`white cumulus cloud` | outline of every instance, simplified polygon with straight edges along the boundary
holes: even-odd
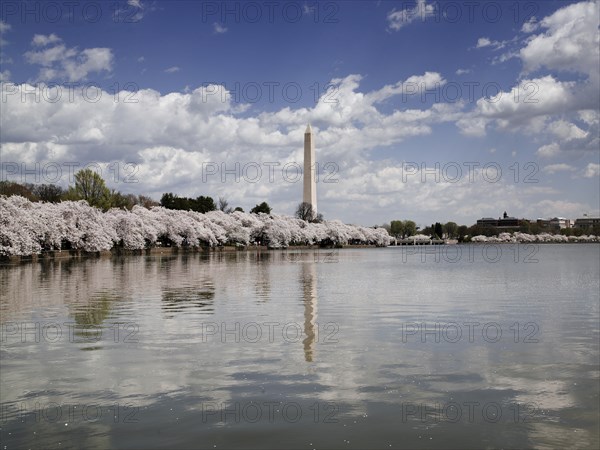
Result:
[[[36,79],[42,81],[65,81],[74,82],[87,79],[91,73],[111,72],[114,58],[111,48],[92,48],[80,50],[76,47],[68,48],[57,35],[52,34],[48,36],[35,35],[32,42],[35,47],[45,47],[39,50],[30,50],[24,54],[25,60],[30,64],[42,66]]]
[[[41,47],[63,41],[57,35],[53,33],[49,35],[35,34],[32,40],[32,45],[37,47]]]
[[[539,27],[545,31],[530,38],[526,46],[520,50],[520,55],[527,73],[543,67],[564,71],[577,71],[597,77],[600,63],[600,53],[598,49],[600,45],[600,34],[598,27],[599,6],[597,2],[587,1],[566,6],[559,9],[551,15],[545,18],[539,23]]]
[[[550,143],[552,144],[547,144],[540,147],[537,149],[536,153],[539,157],[546,158],[551,158],[556,156],[560,154],[560,146],[556,143]]]

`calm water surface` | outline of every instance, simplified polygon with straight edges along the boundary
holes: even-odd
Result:
[[[247,252],[54,260],[1,267],[1,448],[350,448],[599,448],[599,302],[600,245],[492,246],[488,247],[352,249],[320,251]]]

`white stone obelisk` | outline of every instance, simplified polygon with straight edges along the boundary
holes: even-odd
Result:
[[[315,149],[313,136],[310,124],[308,124],[304,136],[304,167],[303,190],[303,202],[311,204],[313,209],[313,215],[317,213],[316,181],[316,172]]]

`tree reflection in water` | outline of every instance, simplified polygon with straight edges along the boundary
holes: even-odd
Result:
[[[213,282],[207,278],[203,282],[196,286],[176,287],[171,287],[163,288],[162,293],[162,309],[167,313],[167,318],[175,317],[175,313],[181,312],[193,308],[204,314],[214,314],[214,306],[215,288]]]

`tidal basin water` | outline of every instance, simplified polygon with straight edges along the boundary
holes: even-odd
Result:
[[[599,301],[600,246],[596,244],[548,244],[322,250],[254,251],[47,260],[0,267],[1,315],[1,448],[210,448],[376,449],[423,448],[599,448]]]

